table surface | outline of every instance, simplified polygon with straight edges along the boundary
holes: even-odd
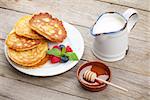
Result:
[[[9,33],[13,27],[16,21],[22,16],[30,14],[41,11],[45,11],[50,13],[55,16],[68,22],[76,27],[81,33],[84,39],[85,43],[85,51],[83,57],[75,67],[69,71],[63,74],[57,76],[44,78],[38,77],[34,77],[23,74],[12,68],[7,61],[5,57],[2,42],[0,45],[0,100],[54,100],[52,99],[59,100],[87,100],[85,99],[92,100],[149,100],[150,96],[150,23],[150,0],[0,0],[0,33]],[[104,91],[98,92],[90,92],[83,89],[78,82],[76,78],[76,71],[79,66],[83,63],[93,60],[99,60],[91,53],[91,46],[93,41],[93,37],[89,35],[90,28],[96,20],[99,15],[104,12],[109,11],[113,11],[122,12],[131,7],[134,8],[139,12],[139,20],[137,24],[133,30],[129,35],[129,45],[130,49],[128,54],[123,60],[111,63],[103,62],[108,65],[112,72],[112,82],[117,84],[123,86],[129,90],[128,92],[124,92],[113,87],[109,86]]]

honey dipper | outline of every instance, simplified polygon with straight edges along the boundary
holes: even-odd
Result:
[[[95,82],[95,80],[100,81],[98,82],[103,82],[104,83],[112,86],[122,90],[124,91],[128,91],[128,90],[124,88],[114,84],[105,80],[98,78],[96,73],[89,70],[86,70],[84,74],[83,73],[83,78],[87,81],[91,82]]]

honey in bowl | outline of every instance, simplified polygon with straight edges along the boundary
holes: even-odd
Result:
[[[109,68],[104,64],[100,62],[89,62],[79,67],[77,71],[77,75],[78,79],[81,84],[81,86],[82,86],[87,89],[92,91],[96,91],[103,90],[107,85],[103,83],[101,83],[97,81],[93,82],[90,82],[86,80],[83,78],[83,73],[84,75],[85,71],[89,70],[96,73],[98,78],[100,78],[104,80],[110,81],[111,74]]]

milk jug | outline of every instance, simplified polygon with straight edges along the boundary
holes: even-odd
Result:
[[[129,8],[123,14],[116,12],[106,12],[100,15],[99,17],[93,26],[91,30],[91,34],[95,37],[95,41],[94,39],[92,50],[95,56],[102,60],[111,62],[120,60],[124,58],[128,49],[128,36],[131,30],[132,30],[136,23],[138,19],[138,15],[136,10]]]

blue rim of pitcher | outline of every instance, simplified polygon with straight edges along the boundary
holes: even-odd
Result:
[[[103,34],[109,34],[116,33],[122,31],[126,28],[127,24],[127,19],[121,14],[117,12],[104,12],[106,13],[102,13],[98,18],[92,27],[91,26],[90,32],[93,36],[97,36]],[[93,29],[98,20],[104,15],[109,13],[110,14],[111,14],[115,13],[119,15],[124,18],[125,22],[124,26],[120,29],[116,31],[103,33],[93,34]]]

